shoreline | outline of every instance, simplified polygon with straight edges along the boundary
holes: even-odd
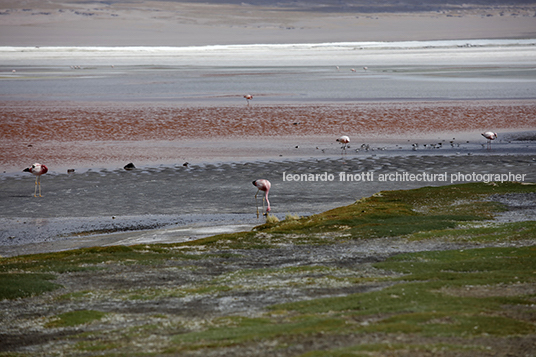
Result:
[[[528,143],[534,146],[532,142],[519,142],[513,145],[506,144],[511,138],[524,135],[536,136],[536,128],[528,130],[498,130],[506,139],[493,143],[494,147],[491,152],[485,149],[485,139],[479,140],[480,131],[436,133],[409,138],[381,137],[354,137],[352,144],[348,146],[348,152],[343,155],[334,136],[316,136],[257,138],[249,141],[258,145],[252,152],[249,145],[234,138],[223,138],[213,141],[212,146],[201,148],[199,141],[192,140],[169,142],[148,141],[140,150],[148,156],[142,159],[135,153],[136,158],[128,157],[95,160],[101,153],[94,153],[94,159],[73,158],[67,161],[61,158],[51,158],[46,161],[49,168],[48,176],[64,174],[73,169],[78,173],[122,170],[126,164],[133,163],[138,171],[142,171],[185,166],[201,166],[276,162],[317,160],[366,159],[373,157],[381,157],[392,158],[407,155],[441,157],[472,155],[476,157],[489,155],[504,156],[520,154],[530,154],[532,150],[525,151]],[[21,170],[32,164],[30,159],[21,164],[17,161],[1,167],[0,179],[29,176]],[[442,143],[452,136],[456,136],[459,142],[473,140],[472,144],[462,146],[462,149],[444,150],[427,149],[422,145]],[[115,142],[102,142],[76,143],[78,150],[92,150],[110,145],[117,149],[131,151],[128,147],[128,142]],[[179,151],[181,155],[175,156],[171,153],[167,155],[160,150],[163,146],[170,147],[172,152]],[[420,144],[418,152],[413,150],[413,144]],[[149,150],[159,152],[151,157]],[[244,150],[251,150],[250,154],[244,155]],[[365,145],[371,148],[370,151],[363,148]]]
[[[264,219],[255,217],[255,190],[250,181],[260,177],[269,179],[272,183],[271,193],[272,213],[282,220],[287,214],[306,216],[349,204],[378,192],[432,186],[441,186],[487,179],[509,180],[514,177],[529,185],[536,181],[531,169],[535,163],[536,146],[530,145],[528,152],[521,152],[512,144],[504,143],[512,152],[504,152],[499,146],[493,150],[480,149],[481,153],[472,155],[456,153],[454,148],[413,151],[391,148],[385,151],[330,157],[301,159],[261,160],[205,164],[141,167],[132,171],[116,168],[112,170],[90,170],[71,174],[54,172],[42,181],[44,198],[33,198],[33,177],[21,173],[15,176],[3,175],[2,210],[3,231],[0,231],[0,251],[2,255],[15,255],[102,245],[183,242],[213,235],[216,228],[218,234],[236,232],[239,227],[252,227],[263,223]],[[332,181],[298,180],[285,180],[285,175],[296,177],[303,175],[322,175],[334,176]],[[353,180],[340,180],[341,174],[353,176]],[[450,180],[442,179],[442,175],[448,176]]]
[[[372,68],[376,74],[386,74],[395,69],[413,69],[437,67],[448,70],[455,66],[468,75],[471,69],[493,69],[514,70],[531,69],[533,64],[529,59],[534,56],[535,35],[524,39],[507,38],[487,38],[440,40],[363,41],[358,40],[348,41],[312,42],[274,43],[231,44],[178,46],[84,46],[80,45],[36,46],[0,46],[0,57],[1,71],[8,73],[17,68],[22,73],[10,73],[2,79],[23,79],[26,72],[30,78],[45,78],[51,74],[60,75],[60,69],[71,70],[63,73],[67,78],[74,77],[72,69],[84,70],[78,74],[105,76],[124,74],[138,66],[138,69],[181,70],[192,69],[203,73],[202,77],[216,77],[237,75],[227,70],[245,71],[241,74],[254,74],[251,70],[256,68],[262,74],[264,68],[313,68],[317,67],[332,68],[339,66],[343,72],[361,64]],[[227,72],[218,74],[218,68]],[[265,70],[264,74],[274,74]]]
[[[489,221],[502,209],[488,201],[524,208],[534,217],[534,210],[525,206],[536,197],[534,188],[515,184],[475,185],[390,192],[308,219],[291,220],[261,227],[255,232],[246,232],[176,244],[101,247],[50,254],[2,259],[5,274],[2,304],[6,323],[2,325],[4,351],[42,356],[57,354],[86,355],[89,346],[117,354],[148,353],[229,355],[231,343],[233,355],[269,356],[274,354],[337,353],[344,349],[377,353],[379,344],[385,344],[396,355],[408,355],[408,342],[419,357],[436,353],[430,346],[453,346],[457,350],[478,349],[483,357],[490,353],[524,355],[534,344],[533,327],[526,321],[533,308],[527,297],[535,292],[531,266],[534,256],[534,221],[509,223]],[[384,333],[386,321],[394,317],[410,322],[394,323],[394,332]],[[136,339],[124,335],[127,329],[134,330]],[[445,323],[444,316],[455,319],[462,318]],[[52,279],[54,285],[43,285]],[[433,325],[424,331],[422,325]],[[70,344],[74,337],[80,343]],[[482,323],[483,310],[487,319]]]

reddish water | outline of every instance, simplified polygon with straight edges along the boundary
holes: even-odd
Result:
[[[69,163],[90,162],[130,161],[157,162],[187,159],[194,153],[199,157],[236,157],[277,154],[269,152],[281,138],[298,138],[302,141],[309,137],[335,137],[344,134],[354,137],[390,138],[428,135],[432,133],[452,133],[491,130],[495,131],[504,130],[517,131],[536,128],[536,102],[522,100],[508,101],[387,102],[348,104],[265,106],[230,106],[188,107],[164,105],[108,104],[44,103],[4,102],[0,108],[0,164],[4,170],[29,164],[36,161]],[[176,142],[190,144],[178,151]]]

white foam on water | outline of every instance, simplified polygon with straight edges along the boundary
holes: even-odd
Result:
[[[243,67],[265,65],[277,66],[300,65],[348,65],[362,62],[378,65],[387,65],[397,63],[433,64],[472,63],[534,63],[536,56],[536,39],[483,39],[477,40],[411,41],[385,42],[353,42],[306,44],[270,44],[191,46],[187,47],[138,46],[116,47],[20,47],[6,46],[0,47],[0,65],[16,64],[21,65],[56,65],[82,63],[95,65],[112,63],[116,65],[180,65],[217,66],[238,66]]]

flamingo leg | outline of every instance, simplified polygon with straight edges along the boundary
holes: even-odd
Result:
[[[347,144],[343,144],[343,146],[341,148],[341,155],[344,155],[346,152],[346,148]]]
[[[40,177],[39,175],[38,177],[38,181],[39,193],[39,197],[42,197],[41,192]]]
[[[259,191],[259,189],[255,195],[256,207],[256,213],[258,219],[259,217],[259,211],[258,206],[257,195]]]
[[[39,176],[37,176],[35,181],[34,192],[34,197],[37,197],[37,189]]]

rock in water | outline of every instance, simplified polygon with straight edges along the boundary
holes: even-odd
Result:
[[[127,170],[131,170],[135,169],[135,165],[133,163],[129,163],[123,167],[125,168],[123,169]]]

